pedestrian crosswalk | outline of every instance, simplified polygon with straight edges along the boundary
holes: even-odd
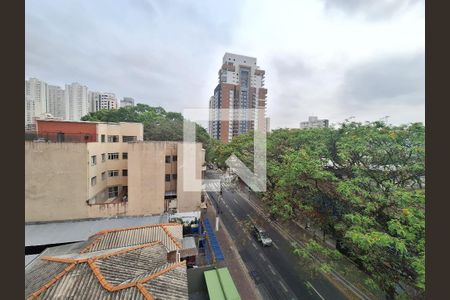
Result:
[[[225,189],[233,189],[235,186],[234,180],[235,180],[233,176],[224,177],[221,178],[223,179],[213,179],[205,180],[203,184],[202,185],[202,189],[205,191],[215,191],[217,192],[221,190],[221,184],[222,186],[222,190]]]

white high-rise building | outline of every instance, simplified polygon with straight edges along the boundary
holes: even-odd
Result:
[[[309,116],[308,121],[300,122],[300,127],[301,129],[312,128],[327,128],[329,125],[329,120],[327,119],[318,119],[318,117],[316,116]]]
[[[65,101],[64,90],[60,87],[58,86],[48,85],[47,111],[47,113],[49,113],[54,117],[61,118],[65,119]]]
[[[90,112],[96,112],[97,110],[97,104],[100,100],[100,96],[101,94],[100,92],[92,91],[88,91],[89,113]]]
[[[78,83],[74,83],[70,84],[65,84],[65,119],[70,120],[79,121],[84,116],[88,113],[88,90],[87,86],[84,86]]]
[[[47,113],[47,106],[48,88],[47,83],[36,78],[30,78],[29,80],[25,80],[25,127],[30,129],[33,125],[33,118],[41,115]]]
[[[124,97],[123,100],[120,101],[120,107],[134,106],[135,101],[134,100],[133,98],[129,97]]]
[[[109,110],[113,109],[117,109],[117,99],[114,93],[100,93],[99,98],[99,99],[96,104],[96,111],[105,109]]]

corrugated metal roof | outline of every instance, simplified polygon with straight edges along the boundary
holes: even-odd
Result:
[[[156,216],[130,217],[118,218],[109,218],[94,220],[89,220],[62,222],[53,222],[38,224],[25,224],[25,246],[29,246],[53,244],[71,242],[82,241],[86,240],[96,232],[113,228],[122,228],[146,225],[149,224],[168,223],[168,215],[158,215]]]
[[[181,243],[175,235],[183,227],[178,224],[159,224],[137,228],[125,228],[109,230],[98,233],[85,242],[49,248],[25,268],[25,296],[30,299],[51,299],[58,298],[101,299],[188,299],[187,276],[185,261],[172,263],[167,261],[167,252],[177,249],[181,249]]]

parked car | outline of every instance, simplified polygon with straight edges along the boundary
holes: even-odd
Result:
[[[272,240],[268,235],[265,230],[264,230],[259,226],[257,225],[253,225],[253,234],[258,241],[259,242],[264,246],[271,246],[272,244]]]

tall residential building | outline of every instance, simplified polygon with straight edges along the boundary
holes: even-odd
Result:
[[[48,85],[47,111],[47,113],[49,113],[54,117],[61,118],[65,119],[65,101],[64,90],[62,89],[58,86]]]
[[[97,111],[96,106],[97,108],[97,103],[99,102],[100,98],[100,92],[92,91],[88,91],[88,98],[89,108],[89,112],[95,112]]]
[[[78,83],[74,83],[70,84],[65,84],[65,119],[70,120],[78,121],[79,120],[88,113],[88,90],[87,86],[84,86]]]
[[[135,101],[134,100],[133,98],[129,97],[124,97],[123,100],[120,101],[120,107],[134,106]]]
[[[214,96],[210,98],[210,109],[214,110],[210,114],[210,126],[209,130],[212,137],[226,143],[232,140],[233,137],[251,130],[262,129],[265,125],[265,120],[266,98],[267,90],[264,86],[265,71],[258,67],[256,58],[228,53],[225,53],[221,67],[218,73],[219,77],[219,82],[214,91]],[[227,116],[221,115],[221,109],[226,109]],[[257,113],[262,109],[263,113]],[[240,114],[237,113],[239,109]]]
[[[215,100],[214,96],[211,96],[209,102],[209,109],[210,107],[209,114],[209,119],[208,128],[208,132],[211,137],[213,137],[213,129],[215,124],[214,121],[214,117],[217,109],[214,109],[215,104]]]
[[[329,126],[329,120],[325,119],[318,119],[318,117],[316,116],[309,116],[308,121],[302,122],[300,122],[300,127],[301,129],[312,128],[325,128]]]
[[[39,119],[37,123],[37,134],[32,141],[25,141],[25,222],[38,222],[120,216],[132,216],[158,214],[173,212],[190,212],[199,210],[201,202],[201,180],[205,153],[200,142],[195,144],[195,150],[188,157],[184,157],[184,142],[143,142],[143,123],[117,123],[47,120]],[[186,169],[186,161],[195,159],[195,177],[199,179],[192,190],[185,190],[183,165]]]
[[[96,111],[102,110],[104,109],[109,110],[113,109],[117,109],[118,107],[117,99],[114,93],[100,93],[99,98],[96,104]]]
[[[36,78],[30,78],[29,80],[25,80],[25,128],[30,129],[33,127],[33,118],[41,115],[47,113],[47,104],[48,90],[47,83]]]
[[[266,122],[266,131],[269,132],[270,132],[270,118],[268,117],[267,116],[265,120]]]

